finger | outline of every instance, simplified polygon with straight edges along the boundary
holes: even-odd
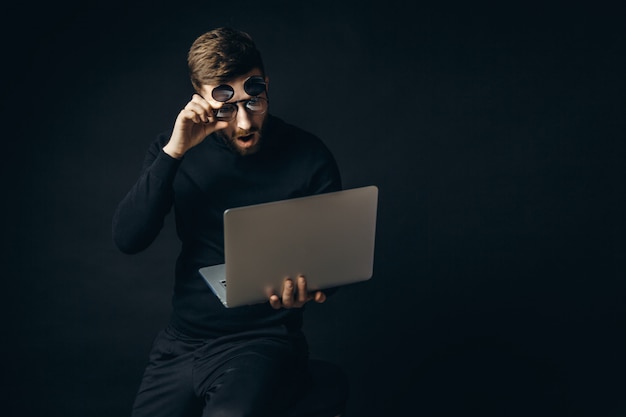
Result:
[[[323,303],[326,301],[326,297],[325,293],[321,292],[322,291],[317,291],[314,296],[314,301],[317,303]]]
[[[214,111],[222,107],[223,103],[219,102],[216,104],[211,104],[205,99],[201,96],[195,93],[192,98],[191,102],[199,106],[207,116],[208,120],[207,122],[214,120]]]
[[[229,126],[229,123],[225,121],[216,121],[215,120],[214,125],[215,130],[220,130],[225,128]]]
[[[194,113],[190,118],[197,123],[204,123],[209,122],[211,116],[210,111],[211,110],[204,107],[197,102],[191,101],[186,105],[184,110]]]
[[[177,119],[177,123],[179,122],[185,124],[183,125],[187,125],[190,121],[193,123],[199,123],[199,119],[196,113],[186,108],[183,108],[180,112],[178,117]]]
[[[294,287],[293,282],[291,279],[287,279],[284,281],[283,290],[282,303],[286,308],[293,306],[294,298]]]
[[[299,303],[305,303],[307,300],[308,296],[306,278],[302,275],[301,274],[298,278],[297,284],[298,290],[297,295],[297,299]]]
[[[208,116],[204,116],[204,120],[202,117],[198,112],[191,108],[187,107],[185,107],[180,113],[183,123],[191,121],[191,122],[195,124],[199,124],[203,123],[208,120]]]
[[[195,93],[192,97],[191,103],[194,103],[198,105],[204,109],[207,113],[210,112],[211,108],[212,108],[211,104],[200,95],[196,94]],[[218,103],[215,107],[214,105],[213,108],[217,108],[221,107],[222,103]]]
[[[275,295],[270,296],[269,301],[272,308],[277,310],[281,308],[281,304],[280,300],[278,296],[274,294]]]

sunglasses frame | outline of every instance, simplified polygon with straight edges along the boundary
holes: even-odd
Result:
[[[212,111],[214,116],[216,120],[223,121],[230,121],[234,120],[238,112],[239,107],[238,104],[240,103],[244,103],[244,109],[252,114],[257,115],[265,114],[269,105],[269,99],[262,97],[255,96],[251,98],[247,99],[240,100],[224,104],[221,108],[213,109]],[[261,112],[256,112],[248,108],[247,106],[249,102],[255,100],[265,101],[266,105],[265,110]],[[229,118],[219,117],[217,115],[224,106],[228,106],[234,109],[233,115]]]

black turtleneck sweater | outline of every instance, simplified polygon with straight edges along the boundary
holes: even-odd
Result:
[[[199,268],[224,262],[223,243],[223,213],[224,209],[341,190],[341,180],[334,157],[320,139],[313,135],[270,115],[266,123],[261,150],[255,154],[242,156],[233,151],[222,139],[212,135],[186,153],[182,160],[173,159],[161,150],[170,138],[170,131],[159,136],[148,149],[139,178],[118,206],[113,219],[113,240],[122,252],[130,254],[142,251],[152,243],[159,233],[169,212],[174,208],[177,234],[181,242],[181,251],[177,259],[173,299],[172,325],[180,331],[192,337],[215,337],[235,332],[282,324],[291,330],[300,329],[302,322],[302,309],[272,309],[268,302],[245,307],[225,308],[209,288],[198,272]]]

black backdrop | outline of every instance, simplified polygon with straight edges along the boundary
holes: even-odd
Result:
[[[167,320],[177,244],[171,220],[155,244],[144,253],[130,257],[118,253],[110,238],[110,220],[116,204],[135,180],[145,148],[158,132],[168,129],[192,93],[185,66],[186,49],[199,33],[228,24],[251,32],[265,56],[274,113],[321,136],[337,157],[346,187],[377,184],[380,194],[375,273],[371,281],[345,288],[327,304],[309,308],[306,328],[314,355],[335,361],[345,368],[353,384],[349,416],[430,415],[626,416],[625,199],[625,36],[622,11],[619,6],[533,5],[455,5],[421,6],[394,0],[383,2],[227,2],[76,5],[23,3],[5,8],[3,34],[3,273],[2,414],[20,416],[126,416],[129,412],[152,338]]]

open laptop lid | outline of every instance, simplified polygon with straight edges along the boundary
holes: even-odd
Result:
[[[268,301],[268,292],[279,292],[286,277],[296,278],[300,273],[307,278],[308,288],[312,291],[368,280],[372,277],[375,242],[378,189],[375,185],[335,192],[230,209],[224,211],[225,266],[208,267],[213,271],[221,269],[225,282],[225,306],[232,307]],[[201,273],[207,278],[208,268],[202,268]]]

